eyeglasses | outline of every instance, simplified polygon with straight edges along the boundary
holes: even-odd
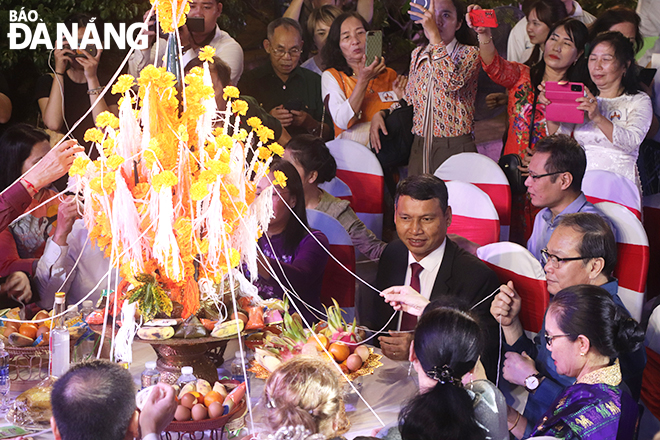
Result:
[[[301,55],[302,50],[300,48],[294,47],[287,51],[282,48],[272,49],[272,53],[278,58],[281,58],[288,54],[292,57],[290,58],[295,58]]]
[[[551,336],[546,333],[544,336],[545,341],[548,346],[552,346],[553,341],[555,338],[564,337],[569,337],[573,335],[567,334],[563,334]]]
[[[554,175],[561,174],[565,172],[566,171],[558,171],[556,172],[549,173],[538,175],[534,174],[531,172],[529,172],[529,177],[536,181],[541,178]]]
[[[586,259],[599,258],[597,257],[572,257],[562,258],[555,255],[549,253],[547,249],[542,249],[541,252],[542,260],[544,265],[549,262],[553,268],[558,268],[563,262],[570,261],[582,260]]]

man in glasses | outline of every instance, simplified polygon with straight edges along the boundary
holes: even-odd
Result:
[[[612,295],[614,302],[626,310],[618,294],[618,281],[611,276],[616,264],[617,248],[613,232],[608,224],[601,216],[591,213],[564,214],[558,221],[546,247],[540,251],[546,274],[548,291],[552,296],[567,287],[584,284],[600,286]],[[491,304],[491,314],[501,323],[507,346],[503,371],[503,377],[511,383],[527,388],[529,395],[524,414],[529,421],[530,431],[564,388],[574,383],[574,379],[557,373],[548,348],[553,342],[553,338],[545,338],[545,324],[533,341],[526,336],[518,316],[521,308],[521,299],[512,282],[501,286],[500,291]],[[635,399],[639,398],[642,376],[646,359],[643,348],[635,352],[621,355],[620,359],[623,378]],[[515,420],[515,412],[509,418]]]
[[[326,123],[321,125],[323,117],[323,103],[321,97],[321,76],[299,66],[303,45],[302,30],[298,22],[289,18],[278,18],[270,23],[267,28],[267,38],[263,42],[264,48],[269,55],[269,62],[246,73],[239,82],[239,88],[242,93],[255,97],[264,108],[281,123],[292,136],[299,134],[311,134],[326,138],[331,134],[330,125]],[[329,114],[324,116],[329,122]]]
[[[575,139],[566,135],[552,135],[538,142],[535,147],[535,152],[529,165],[529,175],[525,182],[532,205],[543,209],[536,215],[532,234],[527,243],[528,249],[540,262],[542,258],[541,249],[545,248],[550,237],[564,215],[579,212],[595,213],[605,217],[594,205],[588,202],[581,190],[582,182],[586,167],[586,157],[583,149]]]

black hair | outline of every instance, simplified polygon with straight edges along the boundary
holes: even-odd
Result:
[[[465,19],[467,12],[467,6],[465,2],[461,0],[451,0],[456,10],[457,14],[457,19],[461,21],[461,25],[455,33],[455,37],[458,43],[471,46],[477,46],[478,44],[477,36],[475,31],[469,28],[467,24]]]
[[[424,440],[428,439],[461,440],[485,439],[485,432],[477,423],[472,399],[461,383],[461,377],[473,369],[483,350],[484,344],[481,330],[476,320],[469,314],[457,308],[444,306],[432,308],[427,307],[416,326],[414,338],[414,352],[422,368],[428,376],[438,381],[436,385],[428,391],[415,397],[404,407],[399,416],[399,429],[404,440]]]
[[[446,212],[448,205],[448,191],[446,185],[442,180],[435,176],[430,174],[423,174],[409,177],[399,182],[396,189],[394,202],[397,207],[399,196],[408,196],[416,200],[423,201],[433,199],[438,199],[443,213]]]
[[[286,145],[286,150],[290,151],[295,160],[302,166],[306,173],[317,171],[318,175],[315,182],[318,184],[330,181],[336,176],[337,165],[335,160],[325,143],[321,138],[308,134],[302,134],[293,137]]]
[[[217,56],[213,56],[213,62],[209,64],[209,69],[216,72],[217,77],[223,86],[223,88],[227,86],[231,85],[231,67]],[[202,67],[205,62],[198,57],[194,57],[185,67],[184,71],[187,73],[194,67]]]
[[[267,27],[267,37],[270,41],[273,37],[274,33],[276,29],[282,26],[288,29],[293,29],[297,31],[301,39],[303,34],[301,26],[298,21],[292,19],[287,17],[280,17],[270,22]]]
[[[630,317],[627,311],[615,303],[610,294],[604,289],[598,286],[584,284],[568,287],[557,293],[551,303],[546,314],[552,313],[561,332],[568,335],[569,340],[575,341],[579,335],[585,336],[590,342],[591,347],[601,355],[609,357],[612,363],[620,354],[637,350],[644,341],[644,331],[637,321]]]
[[[352,68],[348,64],[341,50],[340,44],[341,32],[341,28],[344,22],[349,18],[355,18],[359,20],[364,27],[365,31],[369,31],[369,26],[365,19],[357,12],[345,12],[338,16],[333,22],[331,26],[324,46],[321,52],[324,65],[328,68],[334,68],[339,71],[343,72],[349,76],[353,74]]]
[[[538,0],[529,7],[529,11],[526,15],[528,18],[532,11],[535,11],[538,19],[551,29],[553,29],[554,24],[568,16],[564,3],[560,0]],[[525,64],[531,66],[539,61],[541,53],[541,44],[535,44],[532,52]]]
[[[632,9],[621,6],[614,6],[601,13],[596,20],[589,27],[589,40],[591,41],[595,39],[598,34],[609,31],[612,26],[623,23],[630,23],[634,25],[635,29],[635,38],[634,49],[635,53],[639,52],[644,44],[644,40],[640,31],[640,26],[641,20],[638,14]]]
[[[136,407],[135,398],[135,386],[129,372],[117,364],[101,360],[95,360],[74,365],[54,383],[51,396],[52,412],[63,440],[83,440],[93,438],[99,440],[123,440]]]
[[[586,26],[580,20],[568,17],[556,23],[549,31],[547,40],[551,38],[554,31],[560,27],[563,27],[565,31],[575,46],[578,52],[578,61],[580,58],[579,53],[583,50],[588,41],[588,31]],[[543,56],[541,60],[530,68],[530,77],[534,93],[537,93],[538,87],[543,80],[546,66]],[[584,66],[578,62],[570,66],[566,72],[567,80],[574,82],[585,82],[586,75],[584,70]]]
[[[561,216],[558,226],[569,227],[582,234],[582,241],[578,247],[578,251],[581,256],[596,258],[601,257],[604,261],[603,274],[609,277],[613,272],[617,262],[617,246],[614,234],[610,226],[600,215],[593,213],[574,213]]]
[[[581,145],[573,138],[567,135],[560,134],[549,136],[539,141],[535,146],[535,151],[541,153],[550,153],[545,165],[545,173],[568,172],[572,175],[573,180],[569,189],[577,193],[581,192],[581,186],[586,169],[587,161],[585,152]],[[553,184],[559,176],[554,174],[551,177]]]
[[[302,181],[298,172],[294,166],[288,161],[278,158],[273,161],[270,166],[270,172],[278,171],[282,171],[287,178],[285,190],[289,191],[291,195],[295,197],[296,201],[295,205],[291,207],[293,211],[301,221],[291,216],[284,231],[284,247],[286,252],[293,252],[302,240],[307,234],[305,227],[309,228],[306,213],[306,206]],[[280,190],[280,186],[275,186],[274,191]]]
[[[23,164],[31,154],[33,146],[44,141],[49,142],[51,137],[44,131],[25,123],[21,123],[10,126],[0,138],[0,191],[5,189],[15,182],[22,174],[22,168]]]
[[[615,31],[607,31],[599,34],[590,42],[590,54],[596,46],[603,43],[611,45],[614,50],[614,55],[620,65],[625,66],[625,71],[621,83],[624,89],[625,94],[633,95],[641,91],[636,68],[635,53],[631,42],[619,32]],[[593,94],[598,95],[600,90],[590,81],[589,87]],[[588,54],[586,56],[588,61]]]

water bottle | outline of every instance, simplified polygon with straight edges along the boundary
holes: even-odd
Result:
[[[181,376],[177,379],[176,384],[182,389],[187,383],[196,382],[197,378],[193,375],[193,368],[190,366],[185,366],[181,368]]]
[[[82,304],[81,315],[82,313],[82,320],[85,321],[88,315],[94,311],[93,301],[89,300],[85,300]]]
[[[231,364],[230,370],[231,370],[232,379],[237,381],[241,383],[247,380],[244,372],[244,365],[243,360],[241,357],[241,352],[237,351]],[[248,353],[244,351],[245,359],[246,357],[245,371],[247,371],[248,365],[247,366],[248,358]],[[248,378],[249,381],[249,375]]]
[[[160,381],[160,372],[156,368],[157,364],[156,361],[150,361],[145,363],[145,368],[141,375],[141,389],[143,389],[156,384]]]
[[[50,360],[49,364],[51,376],[60,377],[69,369],[70,359],[70,335],[68,330],[64,323],[65,299],[65,292],[58,292],[55,296],[54,310],[53,315],[58,317],[54,319],[53,327],[50,333],[49,345],[50,355]]]

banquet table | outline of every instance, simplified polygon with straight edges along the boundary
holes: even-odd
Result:
[[[415,370],[410,368],[410,362],[394,361],[384,357],[380,361],[384,364],[375,370],[374,374],[362,377],[354,382],[364,398],[384,424],[395,423],[401,408],[418,390]],[[366,403],[359,399],[355,392],[349,392],[346,401],[346,409],[351,425],[350,431],[344,435],[349,440],[362,435],[370,435],[375,428],[381,427],[379,420],[369,409]],[[260,400],[265,381],[251,377],[250,382],[250,402],[252,406],[252,421],[249,414],[245,416],[246,427],[237,438],[246,437],[253,432],[268,432],[264,423],[264,407]],[[140,376],[146,361],[156,360],[156,355],[152,348],[147,344],[139,342],[133,342],[133,361],[128,369],[139,386]],[[223,367],[227,371],[233,359],[233,354],[239,350],[238,340],[230,340],[225,351],[226,355]],[[46,432],[32,437],[39,440],[47,440],[54,439],[52,432]],[[11,392],[10,397],[15,398],[19,393]],[[3,420],[0,426],[5,426],[10,424]],[[381,350],[375,349],[376,354]]]

